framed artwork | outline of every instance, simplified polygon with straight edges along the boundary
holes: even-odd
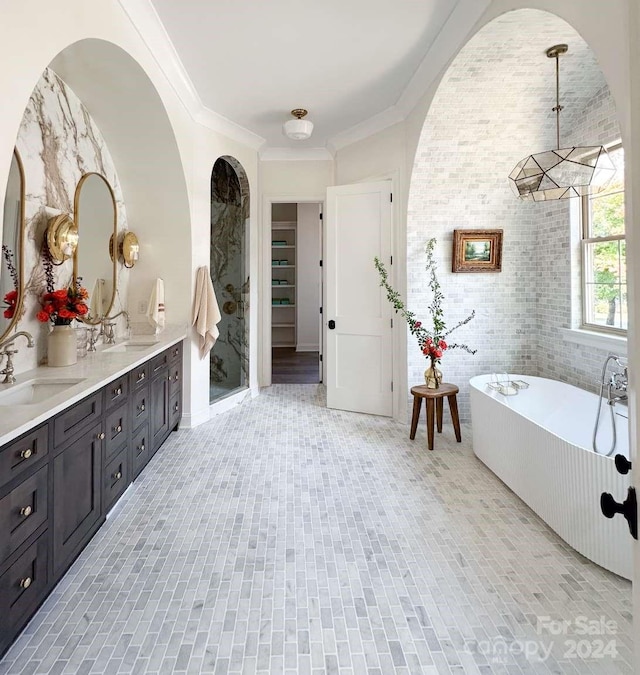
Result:
[[[454,230],[453,238],[452,272],[501,272],[503,230]]]

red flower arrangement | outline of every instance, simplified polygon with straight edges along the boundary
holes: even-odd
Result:
[[[11,290],[5,294],[4,298],[5,308],[3,312],[4,318],[9,319],[13,319],[16,309],[17,305],[18,295],[17,290]]]
[[[41,322],[51,321],[56,325],[68,325],[75,319],[88,313],[88,306],[84,301],[89,297],[86,288],[79,286],[76,288],[71,288],[56,290],[44,293],[41,299],[42,309],[36,314],[36,318]]]
[[[432,298],[429,310],[431,314],[432,324],[432,330],[425,329],[421,321],[415,320],[415,314],[407,309],[398,292],[391,287],[388,281],[388,274],[382,262],[376,256],[374,263],[381,280],[380,285],[387,291],[387,298],[396,312],[401,314],[408,324],[410,333],[416,337],[421,352],[430,359],[431,369],[435,369],[446,349],[460,349],[470,354],[475,354],[477,350],[472,350],[468,345],[460,343],[449,344],[444,340],[455,330],[465,325],[475,317],[475,309],[469,316],[448,329],[445,323],[442,302],[444,298],[436,273],[437,266],[434,257],[434,250],[437,239],[433,238],[427,242],[425,250],[427,261],[426,268],[429,280],[428,284],[432,294]],[[436,387],[440,384],[436,378]]]

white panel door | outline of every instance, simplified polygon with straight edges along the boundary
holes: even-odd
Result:
[[[326,338],[327,405],[331,408],[388,416],[392,416],[392,353],[391,308],[379,283],[379,277],[374,265],[374,257],[378,256],[388,268],[391,254],[391,181],[383,181],[334,187],[327,190],[326,227],[326,304],[324,311]]]

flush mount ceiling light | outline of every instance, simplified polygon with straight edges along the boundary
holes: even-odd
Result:
[[[614,175],[616,170],[604,146],[560,147],[560,113],[564,107],[560,105],[559,68],[559,57],[568,51],[567,44],[558,44],[546,50],[547,57],[556,59],[556,106],[552,109],[556,114],[557,140],[557,149],[528,156],[519,162],[509,176],[515,194],[523,200],[532,201],[556,200],[600,193],[607,187]]]
[[[308,111],[304,109],[299,108],[291,111],[291,113],[294,118],[287,121],[283,124],[283,133],[288,137],[294,140],[306,140],[311,136],[314,124],[311,121],[303,119],[308,113]]]

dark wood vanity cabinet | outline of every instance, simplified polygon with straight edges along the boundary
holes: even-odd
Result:
[[[35,611],[104,521],[107,514],[180,421],[182,388],[182,343],[171,347],[56,415],[46,422],[0,448],[0,656],[4,653]]]

